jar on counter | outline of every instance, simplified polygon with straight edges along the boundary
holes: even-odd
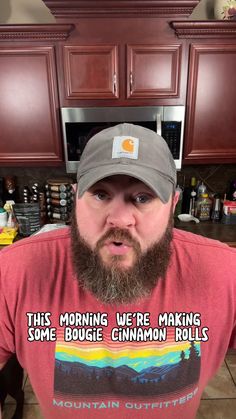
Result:
[[[7,213],[4,208],[0,208],[0,227],[4,227],[7,226]]]
[[[210,220],[211,210],[212,206],[212,202],[207,193],[203,193],[197,200],[196,205],[196,217],[201,221],[205,221]]]

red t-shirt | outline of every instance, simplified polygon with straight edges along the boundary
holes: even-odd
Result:
[[[0,362],[5,362],[12,353],[16,353],[21,364],[28,372],[33,388],[41,406],[45,419],[82,418],[102,419],[106,414],[109,418],[159,418],[172,419],[182,418],[191,419],[195,417],[203,389],[222,363],[229,345],[236,347],[235,329],[236,319],[236,251],[218,242],[174,229],[173,250],[166,278],[159,280],[151,296],[142,300],[137,304],[114,306],[102,304],[90,293],[80,288],[72,267],[70,255],[70,236],[68,227],[63,229],[25,239],[1,251],[0,258]]]

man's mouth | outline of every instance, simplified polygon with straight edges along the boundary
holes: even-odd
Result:
[[[104,245],[107,250],[109,254],[114,255],[124,255],[128,253],[132,247],[128,242],[124,241],[108,240],[110,241],[106,241]]]
[[[124,230],[118,229],[111,229],[105,233],[97,242],[96,249],[100,254],[103,260],[109,263],[112,260],[117,262],[119,260],[124,262],[126,260],[130,260],[134,261],[141,253],[141,249],[138,242],[131,236],[130,232]]]

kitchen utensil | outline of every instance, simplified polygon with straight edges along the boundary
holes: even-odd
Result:
[[[179,214],[178,217],[179,220],[184,222],[188,222],[193,221],[196,223],[199,223],[200,222],[199,219],[189,214]]]

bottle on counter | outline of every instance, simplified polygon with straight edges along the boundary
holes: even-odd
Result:
[[[191,177],[190,186],[184,189],[183,197],[182,212],[183,213],[188,214],[192,213],[190,211],[190,206],[191,198],[192,198],[191,194],[194,190],[196,193],[196,189],[197,181],[195,177]]]
[[[7,213],[5,209],[4,208],[0,208],[0,227],[5,227],[7,224]]]
[[[8,214],[7,227],[14,228],[16,224],[15,221],[13,213],[13,211],[12,211]]]
[[[12,201],[17,202],[18,200],[18,194],[16,186],[16,177],[14,176],[6,176],[4,179],[4,202],[8,201]]]
[[[232,201],[236,201],[236,179],[234,180],[230,183],[230,187],[229,200]]]
[[[211,216],[211,220],[214,222],[216,222],[220,221],[221,215],[221,200],[219,195],[215,195],[214,198],[212,210]]]
[[[207,193],[207,189],[206,185],[202,182],[198,185],[197,190],[197,197],[203,196],[202,195]]]
[[[28,185],[25,185],[23,188],[23,194],[22,199],[24,203],[30,203],[31,201],[31,193],[29,188]]]
[[[195,189],[194,188],[191,192],[190,196],[191,196],[190,200],[190,204],[189,213],[190,215],[195,216],[196,208],[196,199],[197,193]]]
[[[4,203],[4,178],[2,177],[0,177],[0,207],[3,207]]]
[[[201,221],[206,221],[210,220],[212,204],[212,200],[209,197],[207,193],[202,193],[204,194],[200,195],[196,202],[196,217]]]

